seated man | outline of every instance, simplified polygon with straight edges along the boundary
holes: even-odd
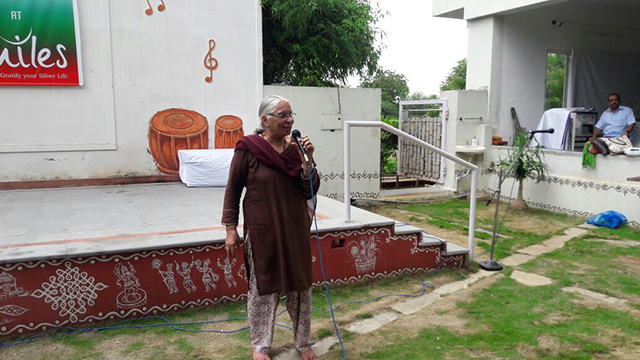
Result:
[[[618,93],[613,93],[608,96],[608,102],[609,108],[605,110],[596,124],[594,130],[593,138],[604,137],[616,138],[622,136],[628,136],[635,126],[636,121],[632,109],[624,106],[620,106],[620,97]]]
[[[595,124],[593,136],[594,144],[603,155],[610,153],[615,154],[622,153],[624,149],[632,146],[629,136],[635,125],[636,121],[632,109],[624,106],[620,106],[620,97],[618,93],[613,93],[608,96],[608,102],[609,108],[603,112],[599,121]]]

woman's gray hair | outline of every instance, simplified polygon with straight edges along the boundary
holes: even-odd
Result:
[[[272,113],[277,109],[281,102],[285,102],[289,103],[289,100],[281,96],[277,95],[271,95],[264,98],[261,103],[259,109],[259,121],[257,129],[255,131],[256,134],[262,134],[265,130],[264,124],[262,122],[262,116],[267,116]]]

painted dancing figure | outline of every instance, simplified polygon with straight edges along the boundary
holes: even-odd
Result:
[[[166,271],[158,270],[162,277],[164,282],[169,290],[170,294],[176,293],[178,292],[178,288],[176,284],[174,273],[172,269],[173,265],[173,264],[168,263],[170,264],[167,264],[167,269]]]
[[[213,270],[209,267],[211,260],[206,258],[203,262],[199,259],[195,261],[196,268],[203,274],[202,280],[206,288],[206,292],[209,292],[210,288],[215,290],[216,288],[215,282],[219,281],[219,276],[213,272]]]
[[[176,261],[176,272],[178,272],[183,278],[183,285],[184,287],[187,291],[189,293],[197,290],[197,288],[193,282],[190,275],[193,266],[194,266],[193,262],[190,263],[182,262],[182,270],[181,272],[180,267]]]
[[[161,276],[171,295],[178,292],[178,288],[176,284],[175,277],[174,273],[172,269],[174,264],[168,263],[167,266],[167,270],[165,271],[159,270],[162,265],[162,261],[159,259],[154,259],[152,262],[152,268],[156,269]]]
[[[224,263],[224,265],[220,263],[220,259],[218,257],[217,261],[217,265],[224,271],[225,281],[226,281],[229,288],[238,286],[233,276],[232,271],[233,266],[237,263],[235,258],[231,263],[229,259],[230,258],[225,258]]]

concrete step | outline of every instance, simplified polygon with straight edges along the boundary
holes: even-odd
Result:
[[[396,222],[394,226],[394,230],[396,235],[415,233],[421,233],[421,240],[419,246],[424,247],[438,245],[445,243],[445,256],[462,255],[468,255],[469,250],[465,248],[447,241],[434,235],[429,234],[425,232],[421,229],[417,227],[404,223]]]
[[[447,243],[446,252],[445,251],[445,256],[461,255],[465,255],[469,253],[469,250],[465,248],[455,244],[451,243]]]

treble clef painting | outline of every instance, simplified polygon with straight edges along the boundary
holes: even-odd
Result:
[[[212,56],[212,52],[214,48],[216,43],[213,39],[209,39],[209,49],[204,59],[204,64],[205,68],[209,70],[210,74],[210,75],[205,77],[205,81],[210,83],[211,81],[212,83],[213,75],[213,70],[215,70],[218,66],[218,60]]]
[[[148,7],[145,11],[145,14],[150,16],[151,15],[153,14],[153,9],[151,5],[149,0],[146,0]],[[160,12],[164,11],[166,7],[164,2],[163,0],[159,0],[161,4],[159,4],[157,8]]]

